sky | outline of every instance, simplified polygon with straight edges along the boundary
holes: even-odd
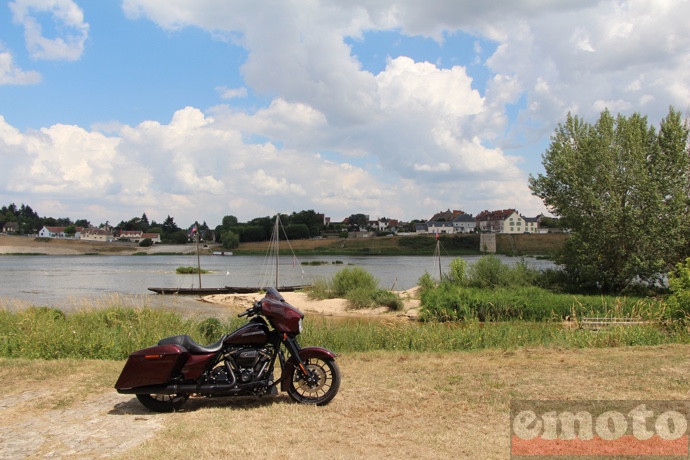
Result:
[[[615,114],[642,113],[657,127],[671,105],[684,113],[690,108],[690,0],[424,0],[310,0],[260,1],[206,0],[12,0],[0,6],[0,204],[28,204],[42,216],[66,217],[113,224],[144,214],[160,223],[171,215],[182,228],[196,221],[219,225],[223,216],[232,215],[241,220],[311,209],[338,221],[357,213],[402,220],[427,219],[441,210],[456,209],[475,215],[481,211],[514,208],[527,217],[549,212],[528,188],[528,176],[543,174],[542,157],[553,133],[569,112],[593,123],[605,108]]]

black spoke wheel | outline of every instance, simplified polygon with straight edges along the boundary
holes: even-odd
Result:
[[[189,397],[187,394],[176,394],[172,395],[158,394],[136,394],[137,399],[146,407],[151,410],[157,412],[171,412],[178,409],[186,402]]]
[[[311,358],[305,361],[305,367],[308,373],[307,377],[303,374],[299,366],[295,366],[288,388],[288,395],[296,402],[307,404],[313,404],[320,406],[328,404],[336,395],[339,389],[341,377],[339,367],[333,359]]]

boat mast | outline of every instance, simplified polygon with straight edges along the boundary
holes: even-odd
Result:
[[[279,269],[279,212],[276,217],[274,232],[275,238],[275,261],[276,265],[275,274],[275,288],[278,289]]]
[[[197,262],[197,266],[199,281],[199,286],[200,290],[202,288],[201,275],[200,261],[199,240],[199,232],[197,227],[195,224],[196,234],[196,244]]]

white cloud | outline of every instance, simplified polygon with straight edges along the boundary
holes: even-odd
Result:
[[[41,74],[35,71],[24,71],[14,65],[12,54],[8,51],[4,51],[0,45],[0,85],[25,85],[36,84],[41,81]]]
[[[32,58],[37,59],[74,61],[80,58],[83,52],[89,29],[89,24],[84,21],[83,11],[73,0],[16,0],[8,4],[12,11],[14,22],[23,25],[25,32],[25,39],[27,48]],[[39,19],[42,13],[49,13],[52,21],[57,24],[56,29],[61,35],[50,38],[44,36],[43,29]]]
[[[217,90],[219,92],[221,99],[226,99],[226,100],[238,98],[243,98],[247,97],[248,93],[247,88],[243,87],[239,88],[230,89],[226,87],[218,87]]]
[[[209,109],[190,107],[179,109],[168,122],[150,120],[136,126],[96,125],[110,136],[62,125],[24,134],[0,122],[0,137],[5,143],[3,160],[29,184],[52,186],[53,193],[65,193],[59,181],[93,192],[94,186],[82,182],[81,176],[118,193],[103,195],[101,199],[125,207],[135,203],[169,210],[169,214],[193,220],[201,202],[218,216],[230,213],[243,217],[312,208],[341,217],[357,212],[413,219],[450,207],[477,210],[514,207],[527,214],[538,214],[544,207],[528,191],[524,159],[510,153],[515,146],[525,150],[550,134],[569,110],[591,120],[604,108],[614,111],[642,111],[658,121],[672,104],[682,110],[690,105],[690,30],[686,25],[690,2],[631,0],[530,0],[483,2],[457,0],[374,2],[370,0],[263,3],[168,0],[123,0],[122,7],[129,18],[147,18],[167,30],[196,26],[246,49],[248,58],[242,67],[243,87],[217,87],[219,98],[229,102]],[[367,31],[398,30],[405,34],[432,37],[440,42],[454,31],[475,35],[472,58],[485,59],[450,68],[401,56],[389,60],[377,75],[364,69],[347,44],[347,38],[365,39]],[[75,55],[80,55],[89,28],[82,16],[61,13],[78,10],[70,1],[15,1],[15,19],[32,27],[33,13],[52,12],[75,34]],[[237,108],[233,103],[252,94],[268,97],[272,102],[252,111]],[[62,139],[68,134],[82,139],[76,158],[66,159]],[[85,161],[89,146],[118,168],[99,168]],[[472,65],[489,74],[485,85],[472,79]],[[4,64],[0,54],[0,79],[13,64]],[[44,54],[53,48],[35,45]]]

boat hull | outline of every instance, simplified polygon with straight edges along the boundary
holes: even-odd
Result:
[[[158,294],[171,295],[197,295],[201,296],[219,294],[245,294],[256,293],[266,289],[264,287],[240,287],[224,286],[226,287],[210,288],[172,288],[150,287],[147,289]],[[285,286],[276,288],[280,292],[292,292],[304,289],[308,287],[308,285],[300,285],[296,286]]]

